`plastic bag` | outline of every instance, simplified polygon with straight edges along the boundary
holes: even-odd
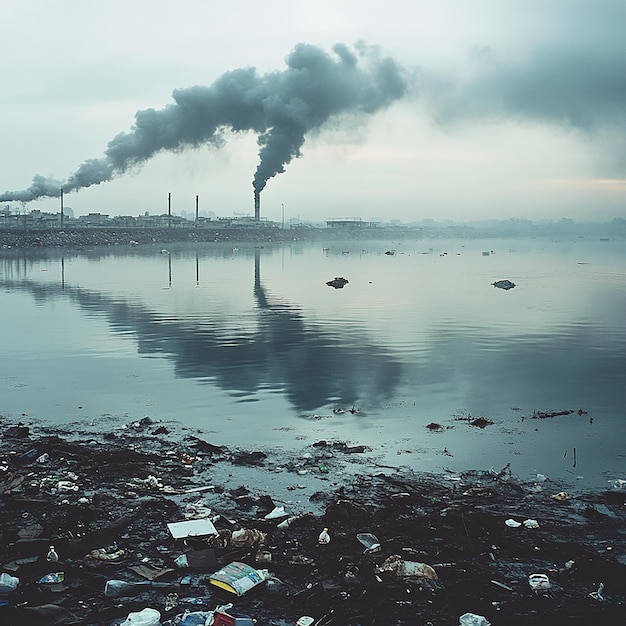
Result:
[[[158,610],[150,608],[146,608],[138,612],[131,612],[121,626],[159,626],[161,615]]]

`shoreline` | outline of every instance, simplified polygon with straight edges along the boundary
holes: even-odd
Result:
[[[609,490],[565,495],[558,483],[537,486],[519,481],[506,467],[496,473],[464,472],[446,477],[400,469],[381,469],[360,460],[358,451],[347,454],[343,442],[314,442],[304,455],[280,451],[231,449],[191,433],[178,432],[146,418],[115,432],[91,433],[86,429],[70,437],[60,429],[1,418],[0,423],[0,510],[3,571],[21,580],[4,608],[3,624],[34,624],[44,619],[50,624],[120,625],[130,612],[150,607],[161,611],[161,624],[170,625],[185,611],[209,611],[226,601],[261,625],[290,626],[302,615],[310,615],[319,626],[352,626],[372,624],[457,624],[460,615],[469,612],[484,616],[493,624],[558,624],[619,623],[626,615],[626,595],[621,581],[626,573],[626,490]],[[227,535],[238,529],[253,529],[266,535],[264,545],[211,545],[207,539],[174,540],[166,524],[199,516],[215,518],[215,528]],[[274,578],[238,597],[209,584],[208,575],[233,560],[268,570]],[[106,579],[145,580],[136,571],[141,565],[165,572],[157,580],[169,582],[171,589],[150,589],[132,597],[108,598],[102,593]],[[423,562],[435,569],[437,579],[397,576],[384,566],[394,555],[407,562]],[[174,562],[179,555],[209,548],[214,551],[214,566],[180,570]],[[280,506],[297,519],[288,529],[278,529],[278,520],[265,520],[266,513]],[[356,538],[357,533],[373,533],[380,540],[381,550],[367,555]],[[551,589],[538,593],[530,589],[528,577],[535,572],[548,575]],[[56,590],[36,582],[51,571],[63,571],[66,579]],[[93,550],[124,551],[118,559],[96,561],[88,556]],[[164,603],[169,592],[178,592],[177,605],[167,612]],[[316,538],[327,526],[333,540],[321,547]],[[51,543],[59,554],[58,564],[45,561]],[[600,599],[593,597],[601,582],[605,586]],[[506,519],[516,520],[520,527],[507,526]],[[537,527],[523,525],[536,519]],[[189,575],[189,586],[180,584]]]
[[[235,228],[212,228],[208,227],[194,228],[107,228],[27,229],[0,229],[0,249],[51,248],[75,248],[79,249],[97,246],[139,245],[159,243],[163,244],[176,243],[232,243],[245,242],[258,244],[283,243],[297,241],[330,241],[342,239],[368,240],[419,238],[422,234],[420,229],[406,228],[338,229],[307,227],[285,229],[268,227],[254,228],[241,227]]]
[[[0,228],[0,250],[57,248],[81,249],[99,246],[108,246],[181,243],[227,243],[282,244],[297,241],[310,242],[407,240],[426,239],[483,239],[487,240],[528,238],[555,241],[565,240],[574,241],[596,241],[623,240],[626,235],[618,226],[609,231],[612,238],[604,237],[607,233],[606,226],[596,225],[589,230],[571,231],[554,228],[533,228],[529,230],[512,228],[499,229],[494,227],[457,224],[428,227],[415,226],[343,227],[326,227],[305,225],[282,228],[277,226],[199,227],[104,227],[32,228]]]

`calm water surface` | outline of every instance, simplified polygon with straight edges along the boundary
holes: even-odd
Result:
[[[420,240],[415,241],[308,244],[295,242],[290,246],[173,245],[165,252],[158,246],[71,251],[0,251],[0,305],[1,309],[0,414],[55,424],[88,424],[107,429],[147,416],[200,429],[216,444],[300,449],[322,438],[369,445],[379,462],[431,471],[511,467],[524,480],[538,473],[583,484],[606,486],[609,480],[626,477],[626,246],[624,241],[480,240]],[[532,419],[533,412],[571,410],[582,412],[546,419]],[[470,426],[465,418],[482,416],[495,423],[483,429]],[[336,276],[344,276],[350,283],[337,291],[324,283]],[[507,278],[518,285],[509,291],[494,288],[490,283]],[[437,433],[425,427],[434,421],[443,427]]]

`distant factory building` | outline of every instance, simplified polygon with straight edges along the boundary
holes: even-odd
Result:
[[[343,218],[339,219],[335,218],[326,221],[327,227],[334,228],[354,229],[357,228],[369,228],[376,227],[377,224],[374,222],[370,222],[364,221],[360,218]]]

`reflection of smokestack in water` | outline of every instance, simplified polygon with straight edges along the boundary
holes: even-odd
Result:
[[[254,192],[254,217],[255,221],[259,221],[260,219],[260,193],[257,189]]]

